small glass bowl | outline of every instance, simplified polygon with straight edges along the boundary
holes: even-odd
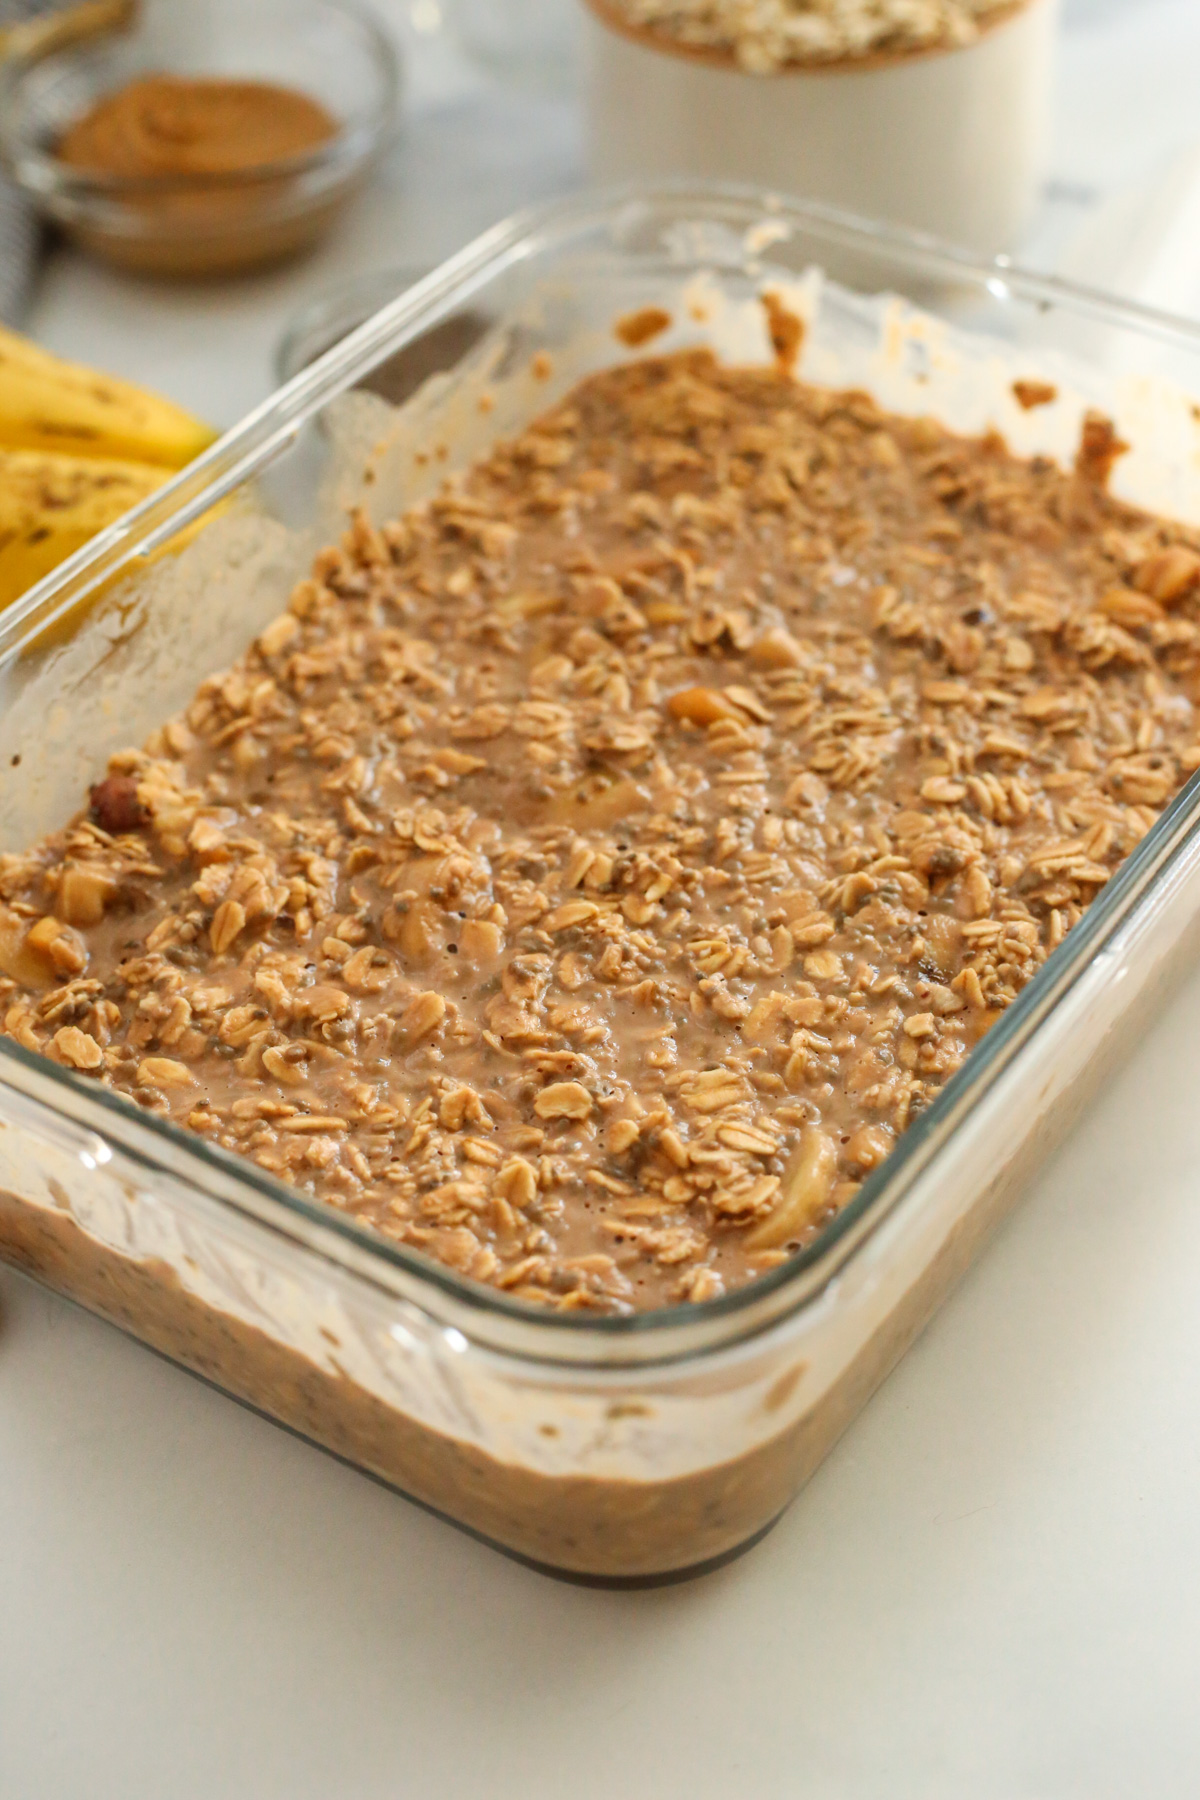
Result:
[[[284,258],[310,245],[333,221],[395,135],[402,73],[396,48],[368,14],[341,0],[191,0],[184,6],[152,8],[134,33],[12,64],[0,72],[0,158],[45,215],[90,250],[123,267],[160,276],[187,277],[228,273]],[[269,82],[302,91],[321,103],[339,123],[337,135],[304,155],[219,175],[115,177],[73,169],[57,158],[56,147],[67,127],[105,95],[151,73]]]

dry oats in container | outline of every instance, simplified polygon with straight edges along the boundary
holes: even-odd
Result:
[[[600,179],[695,175],[750,182],[838,204],[860,214],[918,227],[988,254],[1012,248],[1032,207],[1045,153],[1056,0],[610,0],[582,0],[589,13],[589,140],[592,171]]]
[[[839,61],[878,54],[962,47],[978,40],[982,28],[996,21],[997,15],[1015,10],[1013,0],[610,0],[614,15],[684,46],[731,54],[741,66],[754,73],[770,73],[791,64]]]

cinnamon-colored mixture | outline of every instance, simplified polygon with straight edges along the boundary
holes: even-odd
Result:
[[[1195,535],[1118,504],[1104,489],[1119,443],[1092,419],[1073,471],[1014,459],[996,438],[969,441],[766,369],[727,369],[699,352],[635,362],[599,375],[431,503],[379,531],[360,517],[236,667],[203,683],[185,716],[112,761],[86,812],[61,835],[0,867],[0,1018],[9,1034],[468,1275],[554,1307],[617,1310],[715,1297],[809,1242],[1019,992],[1200,761],[1200,559]]]

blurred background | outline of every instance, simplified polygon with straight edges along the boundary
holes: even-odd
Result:
[[[50,233],[23,287],[11,196],[5,210],[4,255],[15,322],[51,349],[159,389],[221,427],[267,395],[277,378],[281,341],[290,327],[321,337],[322,299],[334,292],[333,312],[358,303],[343,290],[359,276],[379,277],[367,296],[376,301],[518,206],[580,187],[588,178],[583,0],[369,0],[370,12],[399,52],[400,89],[397,121],[360,195],[335,210],[324,237],[305,255],[235,278],[164,282],[125,272]],[[1021,260],[1185,311],[1200,311],[1200,119],[1196,114],[1194,69],[1200,64],[1200,9],[1193,0],[1064,0],[1057,21],[1048,146],[1041,158],[1034,205],[1011,248]],[[206,8],[189,0],[150,0],[141,13],[167,29],[201,31]],[[257,0],[241,0],[237,16],[251,29]],[[7,17],[36,10],[29,0],[9,1]]]

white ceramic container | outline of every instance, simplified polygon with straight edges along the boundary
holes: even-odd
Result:
[[[758,74],[745,71],[723,52],[666,45],[662,36],[626,26],[608,0],[584,0],[588,11],[588,125],[591,174],[602,182],[674,176],[702,176],[757,184],[925,230],[989,255],[1012,248],[1033,206],[1046,148],[1057,0],[1017,0],[965,47],[869,57]]]

